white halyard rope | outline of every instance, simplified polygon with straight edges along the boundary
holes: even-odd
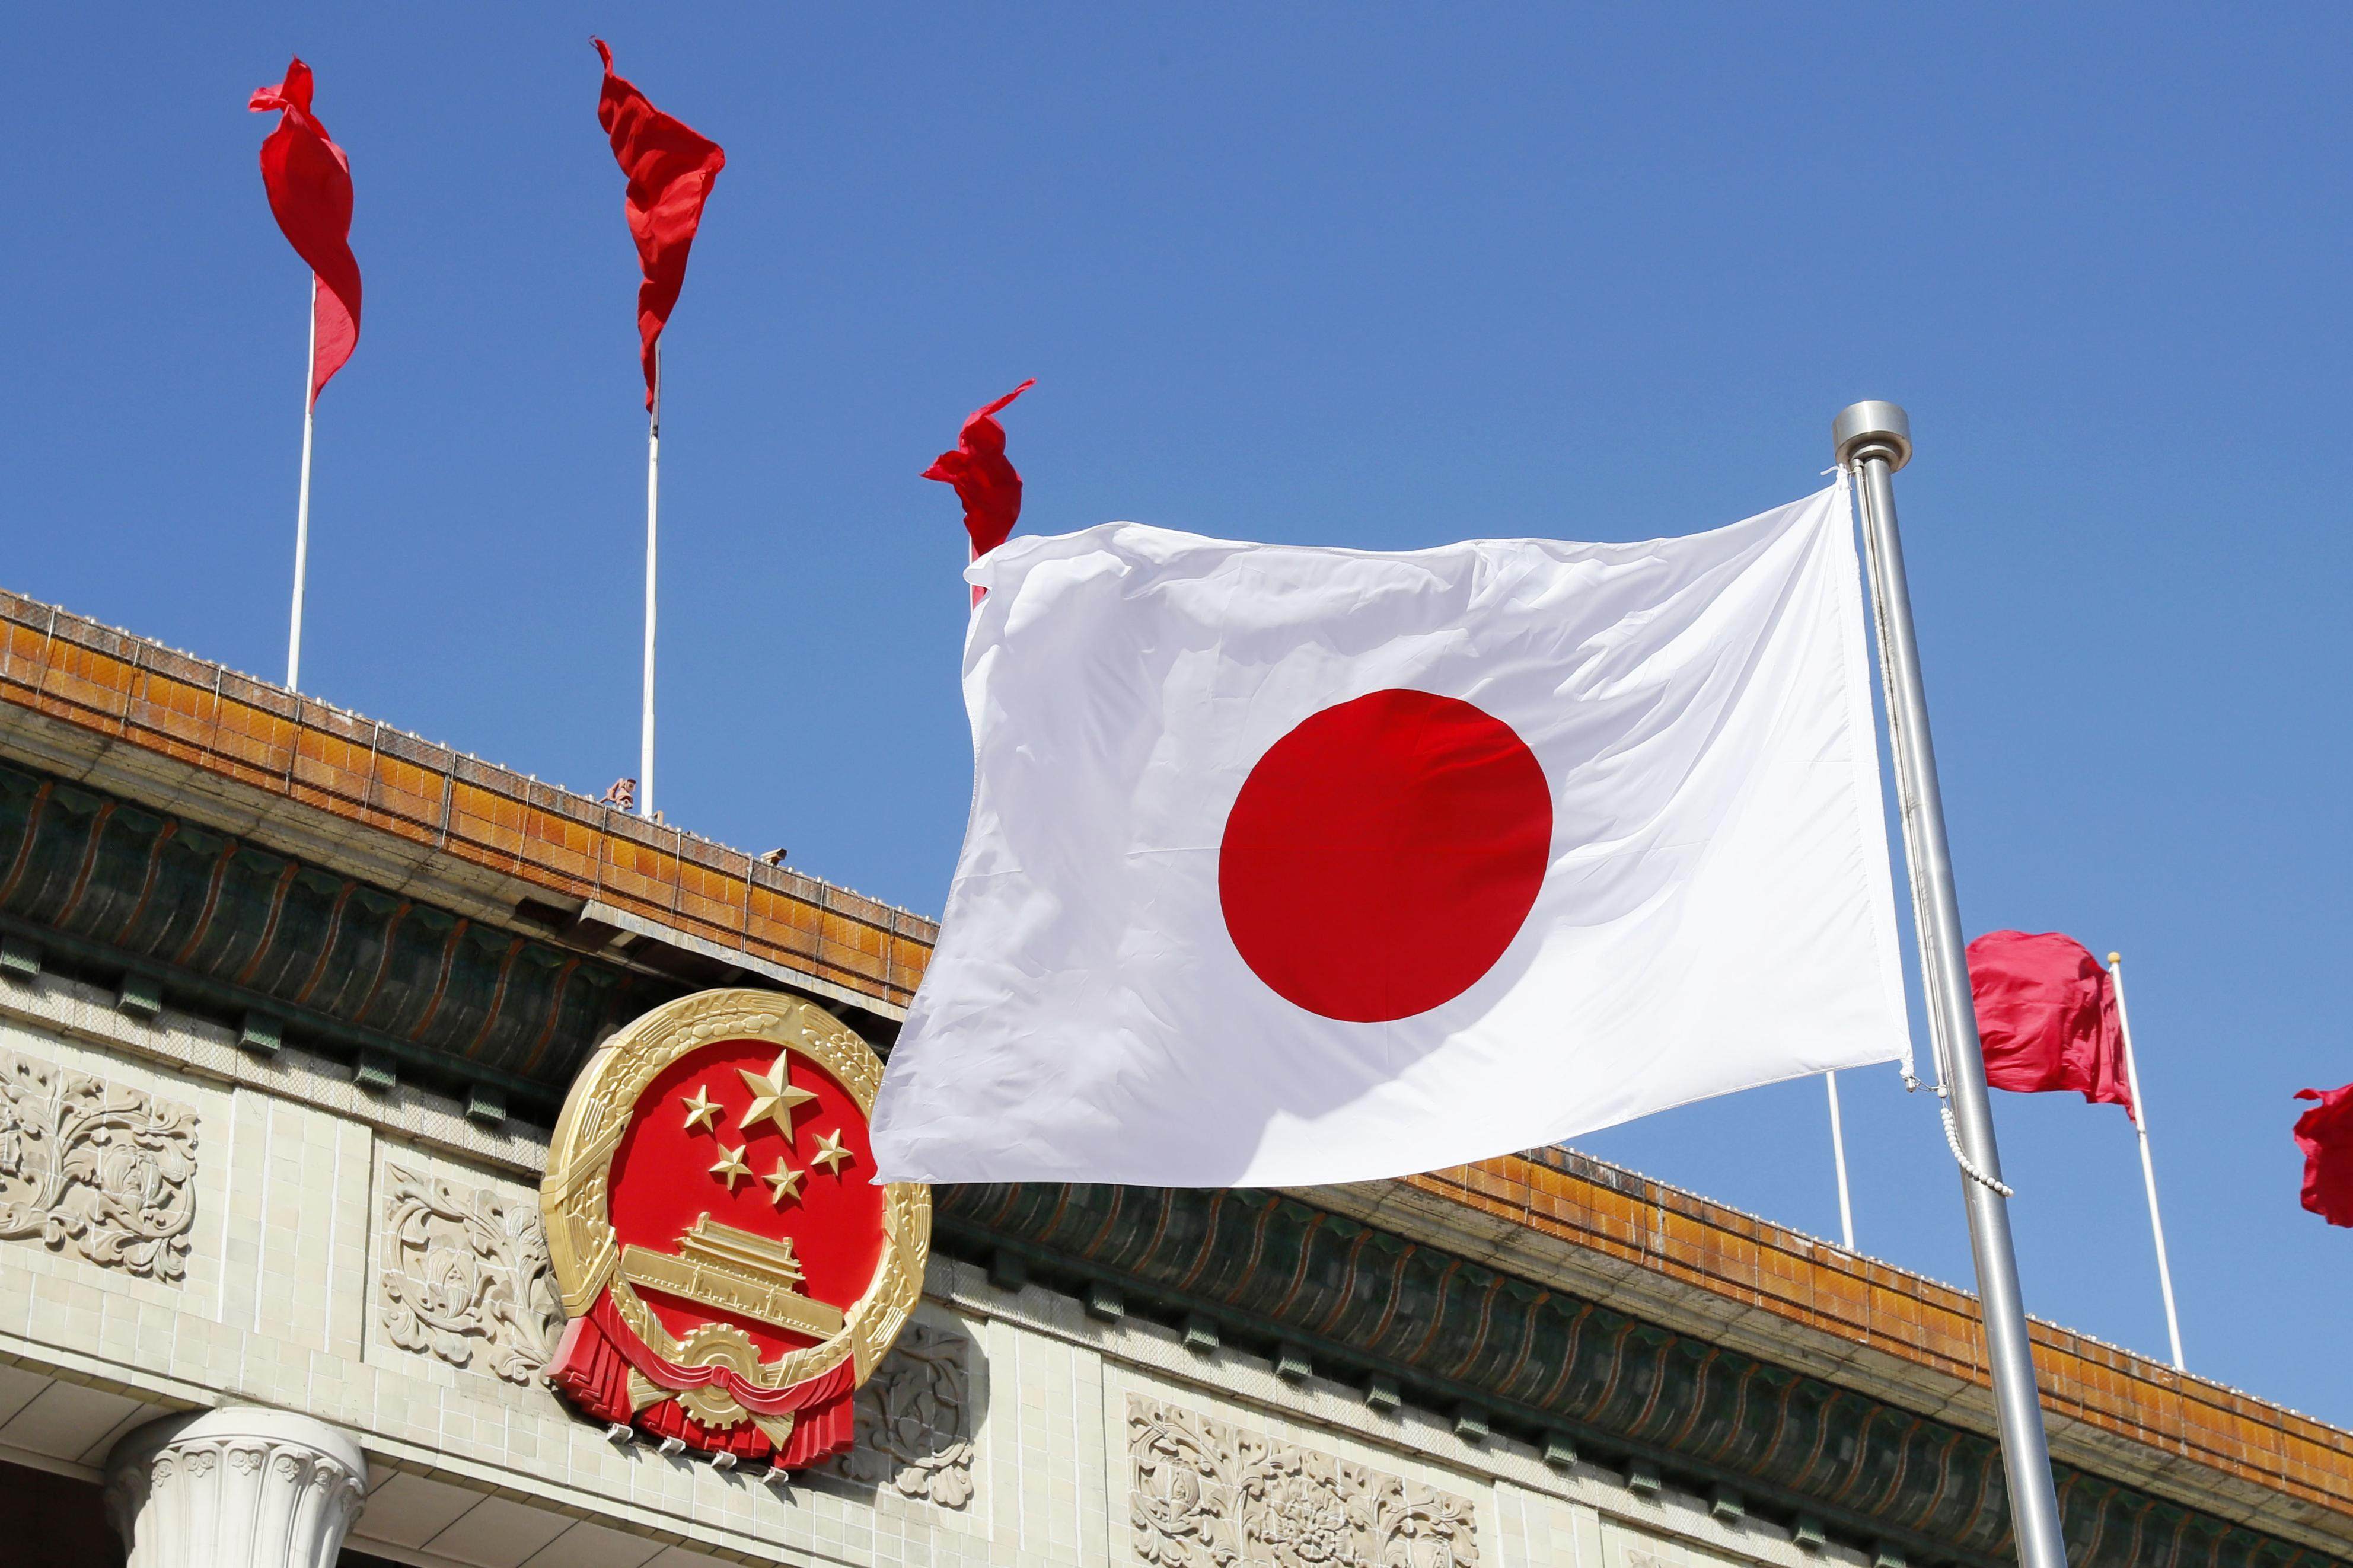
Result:
[[[1893,668],[1884,652],[1890,636],[1881,588],[1877,543],[1868,527],[1861,529],[1871,588],[1871,614],[1882,657],[1878,659],[1891,744],[1900,752],[1905,739],[1895,718],[1899,709]],[[1940,1119],[1949,1151],[1964,1175],[2007,1199],[2014,1195],[2013,1189],[1979,1168],[1962,1149],[1947,1086],[1938,1082],[1928,1086],[1937,1098]],[[1948,1058],[1944,1042],[1934,964],[1924,942],[1919,954],[1932,1051],[1942,1070]],[[1909,872],[1920,863],[1915,805],[1902,766],[1895,769],[1897,801]],[[1925,933],[1929,929],[1925,893],[1916,872],[1906,877],[1915,907],[1915,932]],[[1836,468],[1839,488],[1854,502],[1851,472],[1843,464]],[[1918,1090],[1924,1085],[1907,1065],[1902,1070],[1907,1092]]]
[[[1942,1083],[1926,1085],[1907,1070],[1903,1076],[1907,1093],[1926,1087],[1937,1097],[1940,1118],[1949,1151],[1964,1175],[2007,1199],[2014,1196],[2014,1189],[1980,1169],[1965,1152],[1959,1142],[1956,1120],[1950,1106],[1948,1089]]]

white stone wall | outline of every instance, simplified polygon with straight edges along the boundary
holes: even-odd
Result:
[[[349,1431],[364,1447],[373,1480],[351,1546],[428,1568],[676,1568],[713,1560],[963,1568],[1152,1563],[1160,1567],[1694,1568],[1813,1562],[1768,1524],[1715,1519],[1700,1499],[1638,1496],[1608,1470],[1556,1471],[1517,1443],[1463,1441],[1435,1415],[1374,1410],[1347,1384],[1280,1380],[1267,1363],[1229,1350],[1195,1351],[1158,1324],[1090,1317],[1075,1300],[1039,1289],[998,1291],[977,1268],[935,1258],[917,1326],[861,1395],[860,1452],[780,1491],[748,1474],[615,1442],[565,1409],[535,1377],[560,1326],[536,1214],[541,1145],[524,1131],[470,1124],[452,1104],[406,1089],[372,1097],[335,1065],[290,1049],[271,1059],[241,1054],[222,1030],[168,1013],[151,1022],[117,1014],[109,996],[50,977],[0,987],[0,1085],[69,1073],[84,1106],[112,1107],[117,1126],[77,1168],[87,1179],[30,1184],[39,1140],[0,1110],[0,1455],[95,1478],[112,1442],[165,1408],[240,1402],[295,1409]],[[194,1203],[176,1275],[168,1242],[115,1258],[90,1216],[173,1210]],[[61,1212],[55,1226],[28,1213],[43,1192]],[[192,1170],[161,1157],[193,1141]],[[50,1112],[18,1105],[20,1124]]]

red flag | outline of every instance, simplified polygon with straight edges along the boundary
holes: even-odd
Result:
[[[643,279],[638,300],[648,409],[653,406],[658,379],[657,342],[681,291],[691,247],[710,191],[726,160],[723,149],[675,119],[655,109],[636,87],[613,72],[611,51],[601,38],[593,40],[606,69],[596,113],[627,180],[624,210],[640,258]]]
[[[314,342],[311,394],[312,399],[349,359],[357,342],[361,310],[361,277],[347,238],[354,204],[348,158],[311,111],[314,80],[310,68],[295,57],[280,84],[256,89],[248,102],[251,111],[280,110],[282,118],[260,147],[259,162],[270,207],[284,236],[314,273]]]
[[[1005,455],[1006,430],[995,416],[1036,383],[1033,377],[967,417],[961,429],[957,447],[940,455],[921,477],[952,484],[965,510],[965,521],[975,561],[1003,542],[1015,528],[1021,507],[1022,480]]]
[[[2353,1227],[2353,1083],[2332,1090],[2301,1089],[2294,1098],[2320,1103],[2302,1115],[2294,1128],[2295,1140],[2306,1157],[2301,1205],[2333,1225]]]
[[[1987,1079],[1990,1087],[2021,1092],[2078,1089],[2089,1102],[2119,1104],[2134,1114],[2121,1029],[2109,973],[2082,944],[2059,932],[2033,934],[1999,930],[1982,935],[1969,945],[1967,956]]]

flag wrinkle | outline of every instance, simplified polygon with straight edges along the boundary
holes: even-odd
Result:
[[[602,38],[591,38],[605,69],[596,114],[625,178],[625,216],[638,255],[642,275],[638,310],[648,410],[654,408],[659,386],[659,342],[681,294],[690,254],[709,195],[726,160],[721,146],[654,106],[636,86],[615,72],[611,50]]]
[[[1967,962],[1988,1085],[2016,1092],[2079,1091],[2088,1102],[2118,1104],[2134,1117],[2122,1033],[2110,974],[2083,944],[2063,933],[2003,930],[1986,933],[1968,944]]]
[[[939,455],[920,477],[951,484],[962,504],[974,562],[986,557],[1008,539],[1018,523],[1022,500],[1022,479],[1006,456],[1007,432],[996,416],[1037,383],[1029,377],[1003,395],[968,415],[959,430],[957,447]]]
[[[2319,1102],[2299,1118],[2294,1128],[2295,1142],[2306,1158],[2301,1193],[2302,1206],[2335,1226],[2353,1226],[2353,1083],[2330,1090],[2302,1089],[2294,1099]]]
[[[351,357],[359,336],[362,300],[361,275],[348,238],[353,210],[353,190],[348,157],[311,111],[315,83],[311,68],[295,56],[280,83],[255,89],[248,101],[250,112],[278,111],[281,119],[261,143],[259,163],[269,205],[285,238],[313,273],[311,402]]]

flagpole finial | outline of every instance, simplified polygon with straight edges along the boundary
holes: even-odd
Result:
[[[1867,400],[1850,405],[1836,416],[1833,425],[1834,449],[1838,461],[1844,466],[1875,456],[1886,459],[1893,472],[1907,465],[1913,450],[1908,417],[1902,406],[1882,400]]]
[[[2121,952],[2113,951],[2108,955],[2108,961],[2112,966],[2120,963]]]

